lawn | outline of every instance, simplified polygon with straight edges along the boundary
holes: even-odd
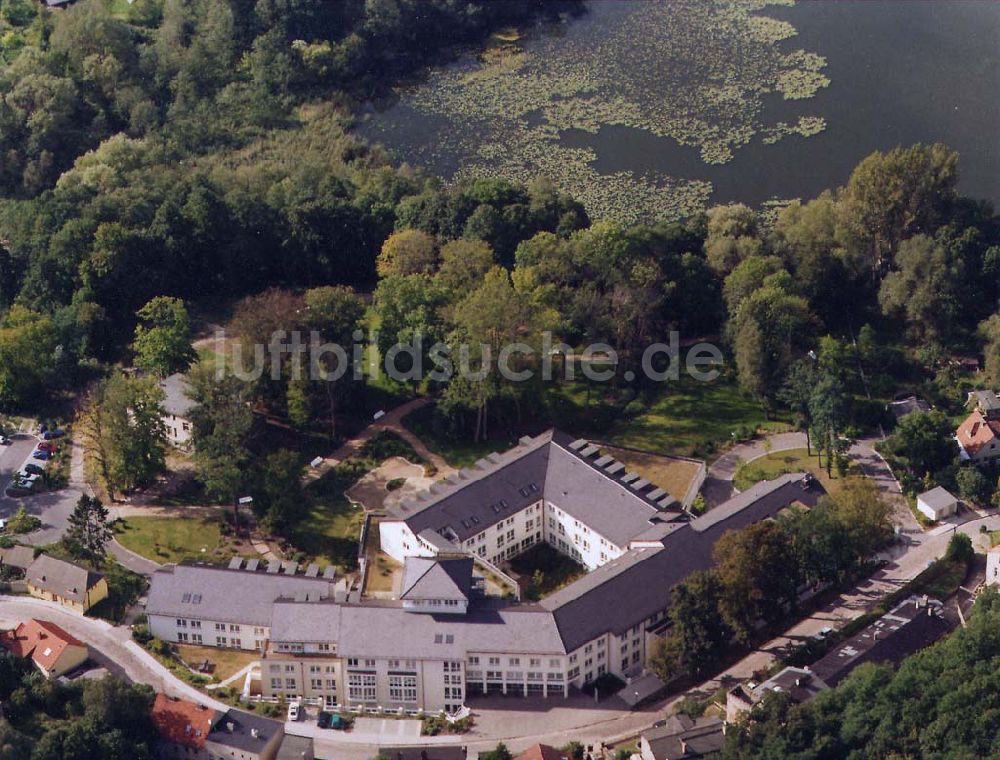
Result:
[[[732,381],[722,377],[712,382],[700,382],[685,376],[679,381],[671,383],[643,411],[631,418],[622,416],[614,423],[606,436],[611,443],[661,453],[702,458],[730,442],[735,431],[760,429],[772,431],[789,429],[789,419],[781,415],[766,421],[759,403],[743,394]]]
[[[131,551],[160,563],[174,563],[187,559],[202,559],[212,561],[223,561],[239,553],[254,554],[249,545],[239,546],[226,540],[221,532],[219,519],[213,518],[191,517],[139,517],[129,517],[116,525],[116,538],[123,546]]]
[[[834,468],[832,477],[827,476],[826,470],[820,463],[816,453],[810,456],[805,449],[793,449],[769,454],[739,466],[734,476],[734,486],[742,492],[759,481],[773,479],[783,474],[806,471],[812,473],[828,492],[834,493],[841,489],[846,479],[838,476]]]
[[[342,495],[338,497],[319,497],[308,513],[287,536],[294,547],[308,555],[308,561],[337,565],[343,572],[357,568],[358,543],[365,512],[360,506],[356,506]]]
[[[629,471],[633,471],[664,490],[679,501],[683,501],[689,488],[698,474],[700,468],[698,463],[656,454],[612,447],[603,447],[601,453],[611,456],[625,465]]]
[[[510,567],[514,574],[523,578],[528,585],[525,590],[525,597],[530,600],[539,600],[586,574],[586,568],[549,545],[542,542],[530,548],[525,552],[509,561]]]
[[[175,651],[189,667],[197,669],[203,661],[207,660],[215,666],[211,674],[218,681],[222,681],[238,672],[251,663],[260,659],[259,653],[255,651],[247,651],[223,649],[217,647],[186,645],[176,644]]]

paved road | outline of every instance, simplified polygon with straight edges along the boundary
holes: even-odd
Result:
[[[37,599],[0,595],[0,627],[7,628],[29,618],[36,618],[53,622],[89,645],[93,659],[111,672],[134,681],[148,684],[158,691],[220,709],[228,709],[227,705],[217,701],[178,679],[150,655],[131,640],[129,628],[113,626],[102,620],[82,616],[60,609],[57,605]]]

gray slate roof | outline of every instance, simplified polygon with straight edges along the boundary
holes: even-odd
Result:
[[[147,614],[177,617],[197,617],[224,622],[265,626],[270,625],[273,604],[280,597],[294,597],[298,594],[308,594],[311,602],[333,596],[333,586],[328,579],[230,569],[216,566],[193,564],[162,567],[151,576],[147,607]]]
[[[29,567],[34,560],[34,547],[17,545],[13,547],[5,549],[0,549],[0,566],[5,565],[25,570]]]
[[[465,615],[415,615],[404,610],[399,602],[343,604],[327,601],[316,604],[285,602],[274,605],[271,641],[299,642],[316,640],[316,630],[338,632],[338,650],[352,656],[376,658],[441,659],[462,659],[467,652],[506,652],[530,654],[564,654],[563,644],[552,615],[538,606],[485,601],[475,603]]]
[[[177,373],[162,380],[159,384],[165,394],[165,398],[161,403],[161,409],[167,414],[185,419],[196,404],[187,394],[188,384],[185,374]]]
[[[933,509],[944,509],[949,507],[957,501],[955,496],[954,496],[942,486],[938,486],[934,488],[919,494],[918,499]]]
[[[469,557],[437,559],[418,557],[406,557],[400,599],[433,599],[468,600],[472,583],[473,558]]]
[[[240,751],[260,753],[273,737],[284,733],[283,723],[257,715],[241,711],[230,709],[216,723],[206,740]],[[257,729],[257,737],[253,736],[252,729]]]
[[[621,471],[613,475],[598,465],[597,448],[592,446],[573,448],[574,438],[558,431],[551,431],[533,439],[529,439],[509,451],[480,461],[474,470],[465,471],[448,483],[438,484],[413,507],[420,510],[404,520],[415,535],[429,529],[462,542],[518,511],[544,498],[621,547],[650,528],[651,519],[661,514],[661,510],[647,495],[659,493],[652,484]]]
[[[104,576],[100,573],[88,569],[82,566],[47,555],[43,553],[31,563],[25,572],[25,579],[31,585],[70,600],[81,603],[85,602],[87,590],[95,586]]]
[[[643,737],[648,743],[655,760],[678,760],[703,757],[721,751],[724,743],[723,722],[716,716],[693,718],[683,715],[676,715],[669,717],[663,726],[651,729],[643,733]]]

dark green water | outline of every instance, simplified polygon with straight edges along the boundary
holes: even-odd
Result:
[[[808,101],[785,101],[778,95],[767,96],[762,121],[795,120],[804,109],[827,119],[827,131],[809,138],[791,136],[772,146],[756,140],[736,151],[734,160],[722,165],[705,165],[696,150],[644,131],[620,126],[605,126],[596,134],[575,130],[562,133],[563,144],[596,151],[595,169],[603,173],[626,170],[645,177],[661,174],[713,182],[713,202],[741,201],[753,204],[772,198],[812,197],[824,189],[844,184],[853,165],[871,151],[919,142],[944,142],[960,152],[961,192],[1000,202],[1000,3],[963,0],[805,0],[793,7],[768,7],[764,13],[791,22],[799,35],[780,44],[789,50],[803,48],[826,57],[830,86]],[[408,109],[404,102],[376,118],[362,130],[398,152],[400,158],[424,164],[446,176],[454,172],[462,156],[449,154],[441,123]],[[628,5],[610,0],[592,0],[593,12],[566,35],[600,35],[602,16],[627,12]],[[437,143],[433,151],[423,150],[429,142]]]

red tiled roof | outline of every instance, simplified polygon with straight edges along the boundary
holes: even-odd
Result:
[[[162,693],[158,693],[151,712],[151,718],[161,738],[176,745],[198,749],[203,748],[217,714],[215,710],[184,700],[169,697]]]
[[[986,445],[996,440],[1000,435],[1000,422],[986,419],[981,412],[976,410],[957,428],[956,435],[959,442],[969,455],[973,455]]]
[[[48,671],[52,669],[67,646],[85,647],[85,645],[56,624],[46,621],[32,619],[18,625],[15,630],[0,632],[0,645],[20,657],[30,657],[43,670]]]
[[[515,757],[514,760],[567,760],[568,754],[552,746],[543,744],[536,744]]]

